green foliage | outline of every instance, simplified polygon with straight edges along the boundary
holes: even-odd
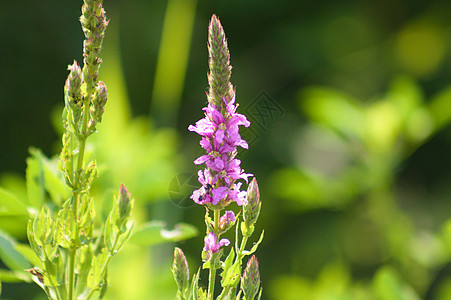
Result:
[[[149,182],[166,182],[172,163],[167,159],[174,154],[169,150],[173,140],[170,132],[151,132],[142,120],[126,120],[122,122],[105,122],[110,125],[103,135],[112,147],[104,147],[105,139],[94,140],[94,148],[86,141],[100,126],[107,98],[106,86],[97,80],[97,73],[101,61],[98,57],[107,21],[100,1],[86,1],[81,20],[87,38],[84,45],[85,64],[82,70],[75,61],[69,68],[70,73],[65,86],[65,107],[63,113],[63,145],[60,157],[46,158],[39,149],[30,148],[31,156],[27,159],[26,182],[18,180],[9,186],[11,191],[0,188],[0,212],[15,222],[6,221],[0,226],[19,237],[27,230],[30,247],[18,244],[13,237],[1,232],[0,247],[0,258],[11,271],[1,270],[1,281],[35,281],[46,292],[48,299],[79,299],[102,298],[107,290],[108,267],[111,260],[130,238],[133,229],[132,214],[134,200],[122,184],[118,196],[112,199],[107,196],[116,175],[125,176],[127,171],[135,175],[138,193],[147,201],[161,195],[162,189],[148,193]],[[150,241],[144,227],[136,239],[141,246],[155,245],[170,241],[179,241],[196,236],[197,230],[192,226],[182,222],[171,231],[160,228],[161,238]],[[97,162],[98,157],[104,157],[110,168],[104,173],[106,180],[100,182],[92,194],[91,189],[98,175]],[[123,155],[124,144],[126,153],[134,159],[125,169],[119,162],[123,160],[114,155]],[[104,205],[101,215],[96,217],[96,202],[104,198],[112,205]],[[100,148],[99,154],[95,159],[93,152]],[[15,232],[11,224],[19,224]],[[162,171],[156,176],[155,167]],[[116,138],[121,135],[129,140]],[[102,146],[96,143],[101,140]],[[35,266],[29,270],[30,264]]]
[[[288,167],[277,170],[272,176],[272,190],[277,192],[277,197],[284,200],[282,204],[287,208],[303,212],[311,210],[348,209],[355,211],[349,220],[354,219],[353,223],[344,226],[358,233],[365,228],[374,234],[351,235],[349,242],[345,241],[342,252],[356,264],[366,264],[376,269],[373,281],[353,279],[350,274],[352,266],[342,265],[339,272],[321,286],[321,276],[314,281],[299,277],[280,276],[273,281],[270,291],[273,299],[293,299],[295,293],[306,299],[324,299],[330,297],[334,299],[376,299],[420,299],[418,290],[426,294],[424,282],[435,268],[451,260],[451,254],[442,246],[448,242],[447,225],[439,235],[432,230],[421,229],[414,217],[400,207],[394,189],[397,173],[402,165],[412,154],[450,121],[448,113],[438,111],[446,110],[451,102],[447,88],[426,102],[419,86],[409,77],[398,77],[392,83],[387,94],[369,102],[359,101],[339,91],[321,87],[307,87],[300,92],[298,102],[301,112],[310,119],[300,137],[298,153],[300,167]],[[310,149],[318,149],[316,161],[304,159],[311,156]],[[339,293],[332,292],[339,281],[343,283]],[[380,250],[376,253],[372,244],[376,242]],[[382,263],[389,259],[393,262],[386,265]],[[356,211],[357,208],[364,208],[365,212]],[[328,271],[327,265],[321,273]]]
[[[192,225],[184,223],[180,223],[176,224],[174,229],[170,230],[167,230],[164,222],[160,221],[152,221],[140,225],[140,227],[135,230],[130,239],[131,243],[142,246],[150,246],[170,242],[176,242],[186,240],[194,237],[198,235],[198,229]]]
[[[22,271],[29,267],[29,263],[21,253],[15,249],[16,242],[5,232],[0,232],[0,257],[3,263],[10,269],[14,271]]]

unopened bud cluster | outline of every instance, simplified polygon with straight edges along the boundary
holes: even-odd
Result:
[[[174,276],[178,289],[177,299],[188,299],[187,297],[189,285],[189,270],[187,261],[185,255],[181,249],[176,247],[174,250],[174,259],[171,270]]]
[[[241,278],[241,285],[244,295],[243,300],[250,300],[255,299],[259,291],[260,285],[260,276],[258,266],[258,262],[254,254],[249,260],[246,267],[242,277]]]
[[[242,226],[243,230],[243,235],[250,237],[249,236],[253,233],[254,229],[254,225],[258,218],[260,213],[261,207],[260,195],[258,185],[255,177],[251,182],[248,187],[247,193],[246,202],[243,206],[243,217],[244,221]]]

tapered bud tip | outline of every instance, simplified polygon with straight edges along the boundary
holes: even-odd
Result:
[[[179,290],[184,291],[189,285],[189,270],[187,261],[185,256],[183,252],[180,248],[176,247],[175,246],[174,253],[174,259],[171,270],[172,270],[173,274]]]
[[[96,92],[98,96],[97,102],[98,101],[99,101],[99,105],[102,107],[106,104],[107,100],[107,89],[105,83],[101,81],[100,80],[97,84],[96,88]]]
[[[249,260],[247,264],[246,268],[242,277],[242,288],[244,293],[246,297],[246,299],[254,299],[257,294],[259,290],[260,284],[260,276],[258,266],[258,262],[254,254]]]
[[[260,213],[261,207],[260,195],[258,186],[257,181],[254,177],[248,187],[245,206],[244,204],[243,209],[243,217],[245,222],[248,227],[252,227],[252,225],[256,222],[258,218]]]
[[[123,183],[121,183],[120,189],[119,193],[120,195],[121,202],[129,202],[130,200],[130,194],[129,192]]]
[[[68,66],[68,70],[70,71],[69,75],[66,81],[66,87],[65,87],[68,92],[72,94],[76,92],[80,87],[82,83],[82,72],[80,67],[76,61],[75,62],[75,59],[73,64]]]
[[[211,18],[209,26],[212,28],[217,28],[222,27],[222,26],[218,17],[214,14],[213,14]]]
[[[119,214],[121,219],[126,218],[130,215],[133,204],[133,200],[131,199],[131,195],[128,191],[124,184],[122,183],[120,187],[119,194]]]
[[[259,189],[256,178],[253,178],[248,188],[248,200],[255,202],[260,202],[260,196]]]

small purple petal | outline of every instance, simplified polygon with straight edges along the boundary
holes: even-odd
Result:
[[[218,250],[219,250],[219,248],[223,246],[227,246],[231,243],[230,242],[229,240],[224,238],[225,239],[221,239],[217,245],[218,246],[216,251],[215,252]]]
[[[217,187],[217,188],[212,190],[212,203],[213,205],[217,205],[219,202],[219,201],[223,199],[227,196],[228,192],[228,188],[226,187]]]
[[[210,155],[204,155],[198,158],[194,161],[194,164],[199,165],[204,163],[212,158]]]
[[[250,173],[241,173],[240,176],[240,178],[245,180],[246,182],[247,184],[248,182],[248,177],[250,177],[254,175]]]
[[[200,142],[201,147],[206,150],[207,153],[211,152],[213,149],[210,142],[207,138],[203,137]]]
[[[236,218],[235,219],[235,215],[233,211],[226,211],[222,217],[220,219],[220,223],[222,222],[226,222],[227,224],[231,222],[235,222]]]
[[[215,233],[213,232],[209,232],[205,239],[204,238],[205,245],[203,249],[205,252],[211,251],[211,253],[216,253],[219,249],[220,247],[224,246],[228,246],[230,243],[231,242],[227,239],[221,239],[218,244],[217,241],[217,237]]]
[[[215,134],[214,140],[215,138],[215,143],[220,144],[221,144],[224,138],[224,131],[222,130],[217,130]]]
[[[215,232],[209,232],[207,236],[206,236],[204,240],[205,244],[204,248],[202,249],[205,251],[211,251],[214,253],[212,250],[216,247],[217,237],[214,233]]]

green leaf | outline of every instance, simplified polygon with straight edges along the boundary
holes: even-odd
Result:
[[[211,267],[211,263],[209,259],[208,262],[207,260],[204,264],[203,262],[202,269],[210,269]]]
[[[416,293],[412,287],[402,280],[396,270],[388,266],[384,266],[378,270],[374,278],[373,283],[374,292],[378,299],[383,300],[419,300],[420,298]]]
[[[31,156],[27,160],[27,188],[30,204],[35,207],[40,207],[43,200],[45,200],[46,190],[55,204],[60,204],[70,196],[70,191],[64,180],[62,173],[57,170],[57,158],[49,160],[39,149],[31,148],[30,150]]]
[[[148,246],[160,244],[168,242],[175,242],[179,241],[186,240],[195,236],[198,234],[197,228],[192,225],[184,223],[176,224],[173,230],[165,230],[165,223],[160,221],[152,221],[143,225],[138,229],[134,232],[129,241],[137,245],[144,246]]]
[[[356,100],[341,92],[330,88],[322,87],[310,87],[302,90],[299,96],[299,103],[300,107],[311,120],[324,125],[335,130],[341,135],[348,138],[362,138],[366,134],[363,126],[365,117],[362,108]]]
[[[246,255],[250,255],[254,253],[257,249],[259,245],[262,241],[264,236],[264,230],[263,230],[257,243],[255,243],[253,247],[252,247],[250,251],[244,251],[243,254]]]
[[[5,269],[0,269],[0,280],[3,282],[13,283],[24,282],[31,282],[30,276],[25,272],[7,270]]]
[[[93,258],[92,263],[91,269],[88,276],[88,285],[90,288],[95,290],[100,288],[104,278],[102,278],[102,269],[106,262],[109,254],[105,249],[101,253]]]
[[[0,258],[2,261],[9,269],[14,270],[21,271],[30,267],[28,262],[22,254],[15,249],[16,241],[4,232],[0,230]]]
[[[241,271],[241,260],[237,260],[230,268],[228,268],[227,272],[221,281],[221,285],[224,287],[235,287],[238,283],[240,279]]]
[[[28,216],[29,214],[27,209],[25,205],[17,198],[13,195],[7,191],[1,188],[0,189],[0,212],[9,212],[10,214],[17,215],[23,215]]]
[[[259,293],[259,294],[257,298],[257,300],[260,300],[262,295],[262,291],[263,289],[261,286]]]
[[[235,255],[235,252],[233,247],[232,247],[229,253],[229,254],[224,262],[224,266],[223,271],[221,274],[222,277],[221,284],[224,288],[226,286],[225,283],[226,277],[227,279],[227,274],[232,266]]]
[[[451,86],[449,86],[444,89],[437,94],[439,95],[434,96],[429,103],[429,108],[430,112],[434,119],[435,123],[436,131],[446,126],[451,120]]]
[[[34,266],[36,266],[40,268],[41,269],[43,268],[40,260],[36,254],[30,246],[25,244],[18,243],[14,245],[15,250],[16,250],[21,254]]]
[[[198,283],[200,274],[200,267],[194,277],[193,275],[190,291],[190,295],[188,299],[191,300],[197,300]]]
[[[27,158],[26,181],[27,191],[29,204],[36,208],[40,208],[44,200],[45,193],[44,178],[44,172],[42,166],[42,160],[38,157],[39,150],[34,148],[30,148],[31,156]]]
[[[77,287],[78,291],[84,291],[88,286],[88,278],[91,268],[91,266],[93,262],[93,252],[91,246],[84,246],[80,248],[80,261],[78,267],[79,273],[78,271]]]

